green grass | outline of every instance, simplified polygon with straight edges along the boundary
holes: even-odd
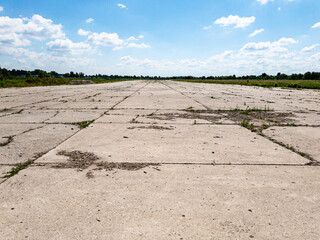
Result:
[[[78,125],[80,129],[86,128],[87,127],[95,121],[93,120],[89,120],[91,121],[85,121],[73,123],[74,125]]]
[[[228,80],[221,80],[199,79],[180,79],[178,80],[173,80],[176,81],[182,81],[186,82],[203,83],[223,84],[227,84],[242,85],[250,86],[269,87],[267,88],[274,87],[292,88],[297,89],[320,89],[320,80],[266,80],[244,80],[240,79]]]
[[[18,111],[11,114],[20,114],[25,110],[23,109],[22,109]]]
[[[8,136],[3,138],[7,138],[7,141],[3,143],[0,143],[0,147],[3,147],[7,145],[13,141],[13,137],[15,136]]]
[[[75,80],[72,78],[20,78],[17,77],[8,79],[2,80],[0,80],[0,88],[21,87],[26,87],[45,86],[66,85],[69,85],[71,80]],[[129,79],[87,79],[83,78],[80,80],[90,80],[96,83],[107,83],[125,81],[132,81]],[[75,79],[78,80],[80,79]]]
[[[34,160],[29,160],[23,163],[18,164],[17,166],[13,168],[4,176],[1,178],[9,178],[17,174],[22,170],[27,168],[29,165],[33,164]]]

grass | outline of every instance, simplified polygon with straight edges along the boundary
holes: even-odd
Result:
[[[3,147],[7,145],[13,141],[13,136],[8,136],[3,138],[7,138],[7,141],[3,143],[0,143],[0,147]]]
[[[4,176],[1,178],[9,178],[17,174],[22,170],[27,168],[29,165],[33,164],[34,160],[29,160],[23,163],[18,164],[17,166],[13,168]]]
[[[25,110],[23,109],[22,109],[18,111],[11,114],[20,114]]]
[[[72,78],[21,78],[16,77],[12,78],[3,80],[0,80],[0,88],[21,87],[26,87],[45,86],[66,85],[69,85],[71,80],[75,80]],[[129,79],[86,79],[84,78],[80,80],[90,80],[94,82],[95,83],[108,83],[115,82],[128,81],[132,81]]]
[[[176,81],[182,81],[186,82],[203,83],[224,84],[232,84],[237,85],[254,86],[265,87],[269,88],[274,87],[293,88],[298,89],[320,89],[320,80],[266,80],[245,80],[240,79],[228,80],[221,80],[199,79],[180,79],[178,80],[173,80]]]
[[[252,112],[261,112],[274,111],[268,108],[270,107],[267,108],[266,106],[264,109],[252,108],[248,108],[244,110],[236,108],[229,111],[234,112],[240,112],[241,114],[248,115]]]
[[[86,128],[87,127],[95,121],[93,120],[88,120],[90,121],[85,121],[73,123],[74,125],[78,125],[80,129]]]

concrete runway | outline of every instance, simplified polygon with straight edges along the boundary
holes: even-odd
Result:
[[[5,176],[10,169],[31,159],[34,163],[10,178],[0,178],[0,239],[315,239],[320,240],[320,92],[315,90],[296,90],[276,88],[271,89],[243,86],[190,83],[167,81],[130,81],[106,84],[0,89],[0,176]],[[90,125],[84,128],[85,120]]]

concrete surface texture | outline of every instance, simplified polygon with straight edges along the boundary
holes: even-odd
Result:
[[[320,239],[320,144],[320,92],[313,90],[294,90],[275,88],[271,89],[242,86],[188,83],[167,81],[129,81],[107,84],[24,88],[18,89],[0,89],[0,178],[0,196],[0,239]],[[19,165],[30,160],[29,164]]]

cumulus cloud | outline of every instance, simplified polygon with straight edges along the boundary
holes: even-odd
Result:
[[[24,28],[25,28],[23,34],[26,36],[39,40],[44,40],[50,38],[60,38],[65,36],[65,35],[62,30],[62,25],[60,24],[57,25],[53,23],[51,19],[46,19],[41,16],[36,14],[37,15],[33,15],[31,19],[26,19],[27,23]]]
[[[239,17],[238,15],[232,16],[234,15],[230,15],[227,17],[222,17],[218,19],[213,23],[220,25],[221,25],[225,27],[232,25],[234,25],[234,28],[244,28],[248,26],[254,22],[256,18],[254,16],[250,17]]]
[[[126,46],[129,48],[150,48],[150,46],[144,43],[136,44],[138,43],[130,43]]]
[[[319,46],[319,44],[315,44],[311,46],[304,47],[301,51],[305,53],[313,52],[315,49],[315,48]]]
[[[145,48],[149,48],[151,47],[147,44],[143,43],[135,43],[131,41],[140,41],[138,40],[144,37],[141,35],[137,38],[132,36],[130,37],[126,40],[120,39],[117,33],[110,33],[102,32],[100,33],[93,33],[88,36],[88,41],[94,44],[94,45],[105,46],[114,46],[113,49],[115,51],[120,50],[126,48],[137,48],[141,49]]]
[[[126,5],[120,3],[119,2],[117,6],[123,9],[123,8],[127,8]]]
[[[27,18],[11,18],[7,16],[0,17],[0,44],[10,45],[15,46],[26,46],[30,44],[30,39],[43,40],[55,38],[61,38],[66,37],[62,30],[62,24],[53,24],[52,20],[46,19],[39,15],[33,15],[31,19]]]
[[[311,27],[314,28],[319,28],[320,26],[320,22],[319,22],[315,24]]]
[[[88,18],[86,21],[86,23],[89,23],[94,22],[94,19],[92,18]]]
[[[282,38],[277,41],[272,42],[266,41],[268,42],[260,42],[256,43],[254,42],[248,43],[243,46],[240,51],[262,51],[267,50],[273,52],[284,52],[288,50],[282,46],[298,43],[297,42],[295,39],[291,38]]]
[[[68,72],[72,69],[79,72],[85,68],[87,72],[88,71],[95,68],[96,60],[81,56],[70,56],[58,54],[50,54],[53,52],[37,52],[29,50],[24,48],[14,47],[4,47],[0,45],[0,55],[6,55],[7,59],[5,66],[8,68],[35,69],[38,68],[49,71],[53,70],[60,72]]]
[[[46,44],[48,48],[48,50],[53,52],[61,54],[65,54],[78,55],[91,50],[91,46],[89,44],[80,42],[79,43],[75,43],[68,39],[56,39],[56,40],[49,42]]]
[[[4,9],[1,5],[0,7],[0,11],[1,13]]]
[[[117,33],[110,33],[103,32],[99,33],[94,33],[88,36],[88,41],[89,41],[96,45],[105,46],[121,45],[124,41],[120,39]]]
[[[259,34],[260,33],[261,33],[265,30],[263,29],[258,29],[260,30],[255,30],[254,32],[249,35],[249,37],[253,37]]]
[[[268,2],[272,2],[275,0],[256,0],[259,2],[263,5],[267,4]]]
[[[132,36],[128,38],[127,41],[137,41],[138,39]]]
[[[144,38],[144,35],[139,35],[138,39],[139,38],[140,39]]]
[[[90,31],[86,31],[82,29],[79,29],[78,31],[78,35],[82,36],[86,36],[90,34],[91,32]]]

